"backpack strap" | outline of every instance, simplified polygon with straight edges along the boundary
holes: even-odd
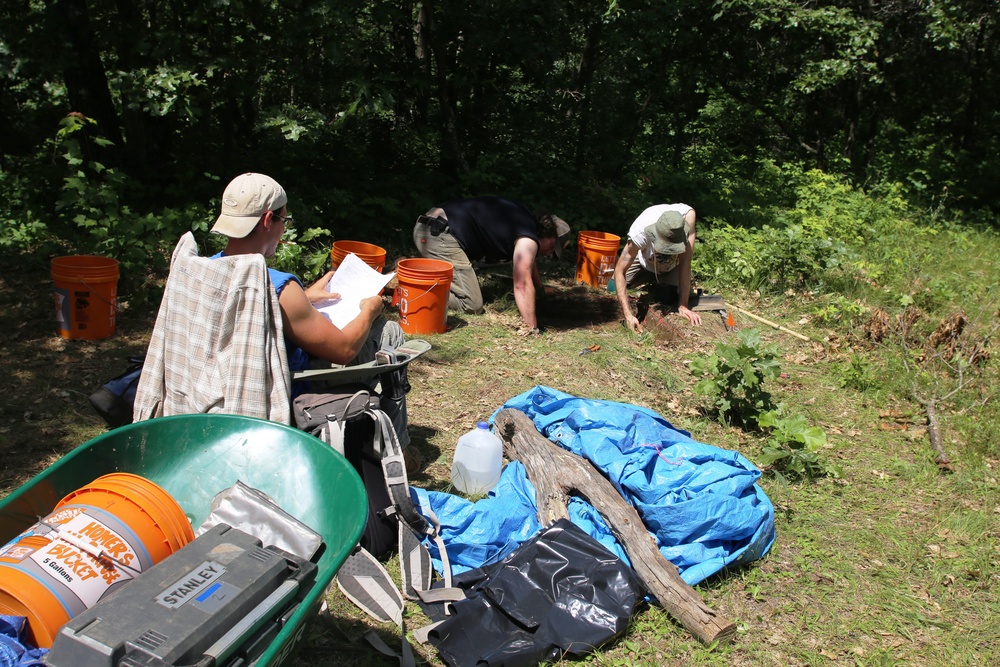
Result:
[[[416,510],[410,495],[403,454],[395,431],[390,420],[384,411],[371,409],[370,413],[377,423],[374,444],[376,451],[376,456],[380,457],[392,506],[391,510],[417,534],[431,536],[437,532],[437,527],[432,527],[426,519]]]
[[[398,520],[403,523],[420,538],[429,537],[434,541],[438,548],[442,563],[446,588],[452,588],[452,575],[446,547],[440,533],[440,524],[433,512],[426,507],[429,520],[416,509],[410,494],[401,447],[390,419],[382,410],[370,409],[370,413],[377,423],[376,434],[373,445],[376,449],[376,455],[381,457],[386,482],[392,506],[385,510],[387,514],[394,513]],[[415,555],[404,547],[404,542],[400,539],[400,555],[401,567],[411,570],[416,566],[412,565]],[[410,576],[408,581],[404,572],[404,588],[410,589],[419,595],[421,589],[417,584],[423,584],[425,578]],[[446,608],[446,614],[451,612],[449,604]],[[421,543],[420,548],[425,549]],[[429,578],[425,581],[429,584]]]

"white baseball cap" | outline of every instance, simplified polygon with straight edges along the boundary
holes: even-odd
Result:
[[[273,179],[260,173],[245,173],[232,180],[226,188],[222,196],[221,213],[210,231],[233,238],[243,238],[247,236],[266,212],[280,210],[287,202],[286,191]]]

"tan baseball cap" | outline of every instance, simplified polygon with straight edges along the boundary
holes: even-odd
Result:
[[[226,188],[222,196],[221,213],[210,231],[233,238],[244,238],[251,232],[264,214],[268,211],[278,211],[287,204],[287,197],[285,191],[274,179],[260,173],[245,173],[232,180]]]
[[[554,248],[554,252],[556,256],[561,258],[561,256],[564,244],[568,241],[571,230],[569,225],[562,219],[555,215],[551,215],[551,217],[556,229],[556,242]]]

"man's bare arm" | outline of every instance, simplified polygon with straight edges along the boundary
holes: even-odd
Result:
[[[696,236],[695,229],[696,215],[694,209],[690,209],[685,216],[685,220],[688,224],[689,230],[687,249],[680,259],[678,284],[679,300],[678,313],[686,318],[694,325],[701,325],[702,321],[699,314],[689,309],[689,298],[691,286],[691,267]]]
[[[638,255],[638,246],[629,239],[621,252],[613,273],[617,298],[627,327],[633,332],[642,333],[644,329],[637,318],[632,312],[628,299],[627,284],[625,275],[626,271]]]
[[[361,313],[341,330],[334,325],[312,306],[303,288],[293,280],[287,284],[278,299],[283,321],[284,336],[313,356],[338,364],[347,364],[358,354],[367,337],[371,325],[385,307],[380,296],[369,297],[361,301]]]
[[[535,295],[535,279],[537,272],[535,265],[535,259],[538,249],[538,243],[526,237],[521,237],[516,241],[514,250],[513,261],[514,295],[515,301],[525,326],[530,329],[536,329],[538,326],[536,312]]]

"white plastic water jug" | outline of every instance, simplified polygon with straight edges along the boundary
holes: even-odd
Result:
[[[478,495],[485,494],[493,488],[499,480],[502,466],[502,444],[499,438],[490,432],[488,422],[479,421],[476,428],[460,436],[456,447],[451,474],[451,483],[460,492],[470,495]]]

